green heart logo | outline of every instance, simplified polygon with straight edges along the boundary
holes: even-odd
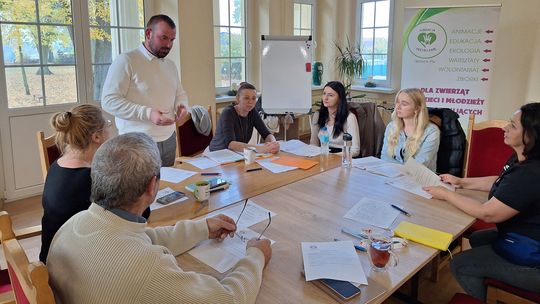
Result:
[[[436,35],[437,34],[429,32],[431,33],[420,33],[417,38],[420,43],[425,47],[426,47],[432,44],[436,41]]]

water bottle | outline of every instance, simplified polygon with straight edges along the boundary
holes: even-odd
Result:
[[[352,138],[351,134],[347,133],[343,133],[343,139],[342,160],[342,166],[346,168],[351,168],[352,166],[352,157],[351,152],[352,142]]]
[[[320,130],[319,135],[321,152],[321,155],[328,155],[329,153],[329,133],[326,127],[324,127]]]

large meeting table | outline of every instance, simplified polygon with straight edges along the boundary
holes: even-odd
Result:
[[[320,174],[311,174],[306,178],[297,178],[294,182],[278,175],[271,180],[258,181],[258,187],[273,187],[273,190],[265,191],[258,189],[233,189],[236,193],[231,195],[231,200],[250,197],[253,202],[277,214],[266,231],[265,236],[277,242],[272,247],[273,255],[263,274],[263,281],[256,303],[333,303],[333,299],[313,284],[305,281],[301,274],[303,268],[301,242],[316,242],[333,241],[335,237],[344,240],[357,240],[341,232],[342,227],[359,230],[362,224],[342,217],[362,198],[366,197],[382,202],[398,204],[410,213],[410,217],[400,214],[394,222],[392,228],[404,220],[450,233],[456,239],[474,222],[474,218],[443,201],[424,198],[393,187],[385,183],[388,178],[355,168],[336,167],[329,170],[314,169]],[[416,274],[438,254],[438,250],[409,241],[408,246],[395,251],[399,259],[399,264],[385,272],[379,273],[371,271],[367,253],[357,251],[370,285],[363,287],[362,295],[352,299],[346,303],[381,303]],[[195,271],[208,274],[220,279],[227,275],[218,272],[193,257],[188,252],[176,257],[180,267],[187,271]],[[485,194],[472,191],[457,190],[464,194],[479,198]],[[266,225],[264,221],[249,228],[260,233]],[[238,176],[239,180],[257,178],[246,173],[245,177]],[[306,172],[289,172],[291,178]],[[211,206],[220,205],[214,198]],[[236,174],[242,174],[231,169]]]
[[[247,172],[245,170],[261,167],[258,163],[247,165],[241,161],[201,170],[185,161],[177,164],[176,168],[198,172],[198,173],[183,181],[176,184],[161,180],[160,188],[168,187],[186,193],[188,200],[173,204],[159,209],[153,210],[149,219],[149,225],[154,226],[172,225],[179,220],[193,218],[269,191],[322,172],[341,166],[341,155],[330,154],[325,162],[320,162],[320,157],[302,157],[283,152],[279,152],[276,156],[284,155],[312,160],[319,163],[308,170],[294,170],[276,174],[265,169],[257,171]],[[186,190],[184,186],[198,181],[210,179],[215,176],[201,176],[202,172],[220,173],[219,177],[231,182],[228,189],[212,192],[208,201],[203,204],[196,201],[192,193]]]

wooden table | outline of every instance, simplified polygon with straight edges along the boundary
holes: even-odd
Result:
[[[363,197],[367,197],[386,202],[396,202],[411,214],[411,218],[400,214],[394,223],[393,227],[403,220],[412,222],[451,233],[455,238],[464,232],[473,222],[474,218],[443,201],[426,199],[395,188],[385,184],[386,177],[371,174],[356,168],[346,169],[340,167],[253,197],[253,201],[262,206],[277,213],[265,234],[269,238],[275,240],[272,259],[264,272],[262,285],[256,303],[332,303],[333,299],[311,283],[305,281],[300,272],[303,266],[302,259],[301,242],[331,241],[336,237],[344,240],[353,238],[340,232],[342,227],[357,229],[362,225],[343,218],[344,214]],[[376,282],[388,291],[372,301],[378,304],[389,296],[434,258],[439,251],[435,249],[411,242],[408,247],[395,251],[399,258],[399,265],[383,273],[371,272],[367,254],[359,253],[364,270],[369,279]],[[225,274],[220,274],[187,253],[177,257],[180,267],[187,271],[192,270],[213,275],[219,279],[223,278]],[[260,233],[267,223],[262,222],[250,228]],[[363,303],[366,299],[356,298],[349,303]],[[462,191],[466,194],[477,195],[470,191]]]
[[[192,171],[203,172],[221,172],[221,177],[227,180],[231,183],[229,189],[212,192],[207,205],[203,206],[195,200],[193,194],[186,190],[185,186],[200,180],[206,180],[212,178],[212,176],[203,176],[197,174],[182,182],[177,184],[173,184],[165,181],[160,181],[160,188],[168,187],[185,193],[189,196],[189,200],[177,203],[152,211],[149,223],[152,226],[156,226],[171,225],[182,219],[190,219],[227,206],[229,205],[300,180],[311,176],[337,167],[341,165],[341,155],[334,154],[330,154],[326,163],[320,163],[316,165],[308,170],[296,170],[275,174],[265,169],[259,171],[245,172],[247,169],[261,167],[257,164],[246,165],[243,161],[202,170],[187,163],[183,163],[176,166],[178,168]],[[276,156],[285,155],[300,157],[283,152],[279,152]],[[319,157],[307,158],[319,162]]]

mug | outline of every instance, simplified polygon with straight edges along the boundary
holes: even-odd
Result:
[[[200,181],[195,183],[195,186],[194,195],[197,200],[197,201],[201,201],[201,202],[209,199],[210,195],[210,182],[208,181]]]
[[[397,266],[399,261],[397,256],[392,250],[392,237],[391,233],[381,233],[370,235],[370,244],[368,249],[368,253],[372,267],[371,269],[376,272],[386,271],[389,267],[393,267]]]
[[[243,149],[245,164],[250,165],[248,164],[253,164],[255,161],[256,156],[256,152],[251,148],[245,148]]]

